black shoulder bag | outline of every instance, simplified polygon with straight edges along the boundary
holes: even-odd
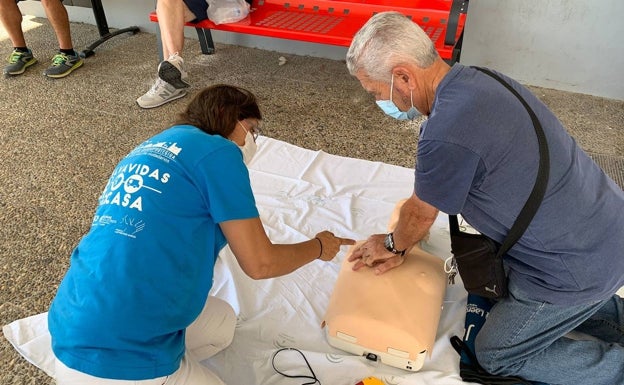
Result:
[[[483,68],[473,67],[476,69],[492,77],[503,85],[516,96],[526,109],[531,119],[538,138],[540,159],[539,168],[533,190],[503,242],[502,245],[482,234],[473,234],[460,231],[457,216],[449,215],[451,246],[453,257],[449,274],[449,281],[453,282],[457,270],[462,278],[465,289],[470,293],[489,298],[501,298],[507,296],[507,278],[503,263],[504,256],[523,234],[537,211],[545,193],[549,175],[549,153],[546,139],[541,125],[535,113],[517,91],[495,73]]]

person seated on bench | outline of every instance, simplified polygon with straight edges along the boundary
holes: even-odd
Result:
[[[58,39],[60,50],[53,58],[51,66],[42,73],[48,78],[62,78],[83,65],[83,60],[73,48],[67,11],[60,0],[41,0],[41,3]],[[17,3],[21,0],[0,0],[0,19],[15,49],[7,59],[9,64],[3,68],[3,76],[16,76],[24,73],[26,69],[38,62],[32,52],[27,46],[21,25],[22,21],[22,15]]]
[[[184,25],[188,22],[198,22],[208,18],[207,13],[208,4],[206,0],[158,0],[156,8],[162,44],[163,61],[159,63],[157,72],[158,76],[155,82],[148,92],[137,99],[137,104],[143,108],[152,108],[160,106],[168,102],[184,97],[187,93],[190,84],[186,81],[188,75],[181,55],[184,44]]]

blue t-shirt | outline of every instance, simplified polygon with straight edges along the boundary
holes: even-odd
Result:
[[[429,119],[421,126],[416,165],[415,192],[419,198],[449,214],[460,214],[477,230],[497,241],[502,242],[529,196],[536,179],[539,159],[538,141],[531,119],[519,100],[499,82],[475,69],[455,64],[438,86]],[[521,95],[535,112],[546,135],[550,156],[550,173],[547,190],[541,206],[524,234],[504,259],[510,271],[510,280],[515,280],[520,288],[535,299],[558,304],[575,304],[607,298],[624,285],[624,192],[579,147],[552,112],[527,89],[511,79],[503,76]]]
[[[117,165],[99,199],[99,203],[90,229],[72,253],[70,266],[50,307],[48,319],[54,354],[69,367],[97,377],[131,380],[146,379],[169,375],[178,369],[185,350],[184,340],[185,328],[201,313],[213,281],[213,267],[219,251],[225,246],[226,240],[218,224],[224,221],[259,217],[240,149],[232,142],[220,136],[208,134],[193,126],[174,126],[153,137],[137,147]]]

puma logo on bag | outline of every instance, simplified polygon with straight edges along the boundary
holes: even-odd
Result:
[[[496,296],[498,296],[498,294],[496,290],[497,285],[495,283],[492,288],[485,286],[484,289],[485,291],[493,293]]]

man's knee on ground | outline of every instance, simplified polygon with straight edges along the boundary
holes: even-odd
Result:
[[[475,354],[479,363],[488,373],[503,376],[516,376],[524,361],[517,357],[512,357],[506,354],[506,349],[500,341],[491,339],[484,333],[479,333],[475,340]]]

